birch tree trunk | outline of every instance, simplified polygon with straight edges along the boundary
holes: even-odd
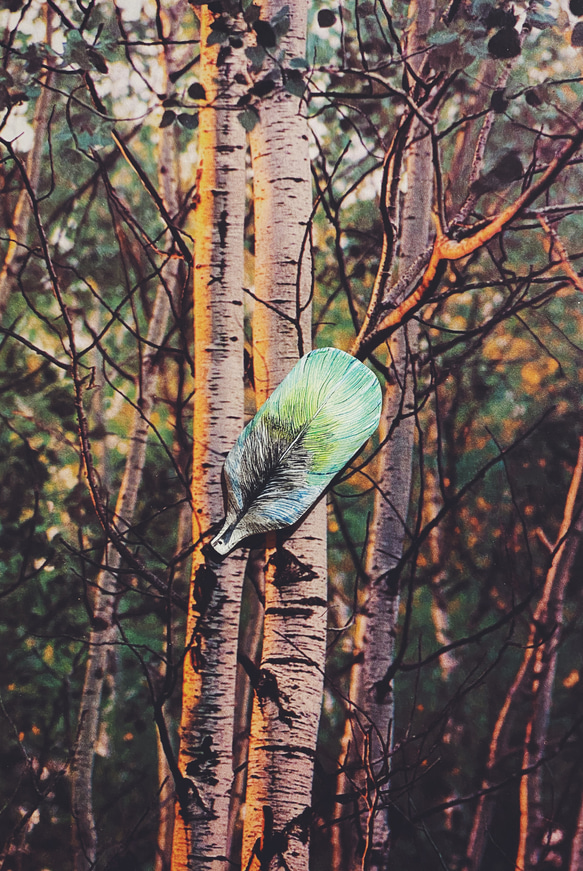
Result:
[[[194,454],[193,461],[193,541],[198,542],[223,515],[221,473],[223,461],[243,426],[243,240],[245,201],[245,132],[234,111],[241,92],[233,77],[244,68],[241,50],[233,49],[224,64],[217,65],[219,46],[207,44],[215,16],[205,5],[201,11],[201,80],[208,101],[200,113],[198,188],[195,217],[194,336],[195,344]],[[241,549],[218,566],[206,560],[201,542],[194,553],[186,638],[179,766],[184,778],[179,786],[172,861],[173,871],[222,870],[226,862],[230,795],[233,777],[232,753],[239,611],[246,556]]]
[[[167,753],[158,730],[157,735],[158,780],[158,805],[159,809],[157,847],[154,871],[170,871],[171,867],[175,809],[175,784]],[[180,511],[176,541],[175,552],[177,556],[185,551],[191,543],[192,529],[192,505],[187,500]],[[174,585],[178,581],[182,588],[187,588],[190,566],[186,560],[174,580]],[[167,665],[173,660],[172,650],[168,650],[167,662],[161,666],[159,677],[161,683],[165,682]],[[182,628],[171,628],[172,638],[177,637]],[[167,726],[167,733],[172,732]],[[168,634],[166,640],[168,649]]]
[[[560,634],[564,595],[583,524],[581,513],[573,524],[575,501],[580,488],[583,472],[583,442],[581,440],[578,459],[573,475],[557,540],[551,548],[553,556],[540,599],[532,616],[523,659],[505,698],[493,731],[486,771],[482,786],[484,793],[479,799],[473,820],[463,871],[478,871],[481,865],[494,805],[488,790],[494,783],[494,773],[503,751],[503,740],[509,730],[517,701],[526,691],[530,680],[532,710],[525,734],[523,767],[539,764],[544,750],[544,740],[548,727],[556,662],[558,638],[554,638],[555,632]],[[521,781],[520,800],[520,831],[517,864],[518,868],[537,867],[529,864],[529,854],[536,856],[541,849],[545,826],[542,811],[542,773],[536,769],[532,773],[524,775]],[[547,636],[546,642],[540,640]]]
[[[411,355],[416,352],[417,336],[414,324],[395,333],[389,344],[388,366],[391,377],[386,389],[380,432],[382,441],[387,439],[392,422],[399,416],[399,421],[382,451],[378,472],[373,516],[365,563],[365,573],[368,580],[367,601],[356,621],[354,648],[354,664],[351,675],[350,705],[343,742],[343,759],[357,768],[353,781],[363,799],[360,807],[362,842],[356,849],[351,835],[344,840],[339,831],[334,838],[334,869],[387,869],[390,834],[386,810],[381,809],[381,786],[386,788],[393,737],[394,698],[391,686],[381,694],[378,687],[393,660],[400,599],[400,578],[393,573],[403,551],[410,498],[415,424]],[[428,245],[433,203],[433,174],[432,145],[426,124],[417,117],[411,125],[406,161],[406,186],[400,219],[400,236],[397,281]],[[409,24],[405,51],[415,72],[419,77],[424,63],[422,49],[435,14],[435,4],[412,0],[409,6]],[[339,791],[347,793],[352,785],[343,776]],[[339,806],[340,814],[346,811]]]
[[[20,246],[26,242],[32,211],[29,193],[24,187],[20,193],[12,218],[12,226],[7,230],[10,240],[0,274],[0,322],[5,312],[15,283]],[[41,91],[36,102],[33,123],[33,143],[27,157],[26,171],[32,191],[36,195],[41,175],[43,150],[47,141],[48,126],[54,101],[54,95],[50,88],[53,74],[49,71],[42,77]],[[44,4],[44,13],[46,20],[46,44],[50,47],[52,39],[53,23],[53,11],[49,5]]]
[[[558,653],[561,641],[566,586],[569,582],[583,527],[583,512],[574,520],[575,501],[580,491],[583,474],[583,438],[580,438],[578,457],[566,502],[565,512],[557,540],[553,547],[553,559],[548,575],[553,587],[547,604],[537,624],[538,631],[546,640],[537,644],[533,662],[531,692],[532,708],[524,740],[523,771],[529,772],[523,775],[520,786],[520,832],[516,864],[518,868],[538,868],[541,855],[550,834],[549,821],[544,808],[543,780],[544,770],[541,764],[544,757],[550,721]]]
[[[322,698],[326,632],[326,505],[320,501],[289,540],[267,551],[264,636],[260,683],[255,689],[250,738],[242,868],[269,870],[286,866],[290,871],[306,871],[309,866],[308,830],[314,759]],[[255,305],[253,323],[253,357],[258,406],[264,401],[302,354],[311,349],[311,263],[308,225],[311,211],[311,183],[307,125],[298,99],[279,86],[261,110],[261,120],[251,133],[255,213]],[[290,29],[283,43],[287,58],[305,55],[307,3],[303,0],[290,3]],[[283,0],[270,0],[261,4],[261,18],[268,19],[284,6]]]
[[[108,681],[115,683],[117,630],[115,616],[118,596],[116,572],[121,563],[120,553],[108,544],[102,561],[109,569],[100,571],[96,584],[84,682],[78,717],[77,735],[70,765],[75,871],[89,871],[95,864],[98,846],[93,803],[93,779],[94,761],[100,726],[101,702],[104,684]],[[157,355],[166,333],[171,305],[169,294],[176,294],[179,286],[180,261],[172,258],[163,268],[149,323],[139,382],[141,391],[133,413],[127,458],[115,508],[114,521],[122,535],[132,524],[146,457],[146,450],[159,373]],[[177,157],[173,128],[162,128],[159,133],[159,183],[167,211],[172,215],[178,212]],[[181,2],[174,5],[171,14],[171,32],[175,31],[187,3]],[[167,73],[172,71],[170,58],[162,57]]]

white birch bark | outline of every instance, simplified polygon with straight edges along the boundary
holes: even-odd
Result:
[[[290,539],[267,553],[264,636],[260,683],[255,689],[250,740],[242,868],[279,868],[282,855],[289,871],[306,871],[309,864],[308,829],[314,759],[322,699],[326,628],[326,506],[321,500]],[[307,126],[298,98],[278,87],[261,108],[261,121],[251,133],[254,186],[255,220],[255,304],[253,323],[253,361],[258,405],[262,403],[303,353],[311,349],[311,262],[308,229],[312,202]],[[297,0],[290,4],[291,27],[284,41],[287,57],[304,56],[307,9],[306,0]],[[261,3],[262,18],[269,19],[285,4],[279,0]]]
[[[416,351],[417,333],[414,323],[394,334],[389,343],[388,365],[392,378],[386,387],[380,433],[382,439],[399,413],[402,417],[382,452],[377,477],[374,510],[365,562],[365,571],[368,581],[367,600],[356,620],[354,647],[355,661],[351,674],[350,695],[351,701],[343,741],[343,759],[356,766],[353,782],[365,797],[359,808],[364,843],[356,850],[352,835],[345,840],[336,832],[333,842],[335,871],[365,867],[380,870],[388,867],[390,833],[386,811],[381,810],[381,788],[386,789],[393,741],[392,729],[394,706],[392,687],[380,694],[377,686],[387,671],[394,657],[400,598],[400,578],[393,573],[403,551],[410,497],[415,427],[413,386],[410,355]],[[411,126],[406,161],[406,187],[400,219],[400,234],[397,279],[406,272],[428,245],[433,203],[433,166],[431,141],[425,124],[417,118]],[[435,3],[410,2],[406,52],[417,75],[421,71],[424,56],[420,52],[435,15]],[[342,775],[338,791],[346,793],[352,789],[352,784]],[[338,805],[338,817],[347,812],[347,806]]]
[[[115,681],[117,628],[115,622],[117,595],[116,571],[121,563],[121,555],[109,544],[103,556],[103,564],[110,568],[99,573],[94,596],[92,628],[89,637],[85,676],[78,717],[77,735],[70,765],[75,871],[89,871],[95,864],[98,847],[93,805],[93,767],[101,720],[101,700],[105,681]],[[128,452],[122,480],[118,493],[113,520],[122,534],[131,525],[135,510],[146,457],[146,450],[159,373],[156,349],[164,342],[171,306],[169,295],[178,290],[179,260],[171,260],[163,267],[162,280],[158,286],[149,324],[140,377],[141,393],[133,413]],[[160,132],[158,161],[160,189],[168,212],[172,215],[178,211],[177,158],[174,135],[172,128],[162,128]],[[171,26],[176,26],[187,4],[182,2],[174,5]]]
[[[245,132],[237,117],[236,103],[241,91],[233,76],[243,68],[242,52],[235,48],[222,66],[217,66],[218,46],[207,45],[214,14],[201,6],[201,79],[208,101],[200,113],[198,188],[195,217],[195,274],[194,278],[195,362],[193,489],[193,541],[197,541],[224,515],[221,482],[222,463],[243,426],[243,239],[245,204]],[[194,553],[186,640],[179,766],[184,779],[179,786],[172,861],[173,871],[221,870],[226,864],[230,794],[233,780],[232,745],[240,602],[246,557],[241,549],[218,566],[207,562],[200,546]]]
[[[18,270],[18,253],[24,250],[19,247],[26,242],[32,211],[29,192],[23,187],[18,198],[12,218],[12,226],[7,230],[10,239],[0,274],[0,321],[2,320],[15,284]],[[48,126],[55,95],[50,89],[53,74],[49,71],[42,77],[41,91],[36,102],[33,123],[33,143],[26,160],[26,171],[32,192],[37,195],[42,166],[42,155],[47,139]],[[53,26],[53,11],[48,4],[44,4],[44,13],[46,20],[46,45],[51,46]]]

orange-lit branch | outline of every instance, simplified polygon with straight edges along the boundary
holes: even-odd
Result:
[[[394,309],[388,313],[363,341],[357,353],[361,357],[370,352],[388,337],[398,326],[404,322],[408,314],[417,309],[433,287],[440,265],[450,261],[458,260],[471,254],[490,241],[512,221],[520,211],[531,204],[551,183],[583,144],[583,129],[581,128],[565,147],[553,160],[539,179],[509,206],[475,234],[459,241],[449,239],[441,233],[436,236],[429,262],[423,274],[411,294]]]
[[[545,232],[550,237],[558,252],[559,256],[559,260],[554,262],[554,265],[562,266],[570,280],[579,291],[583,292],[583,278],[577,273],[570,260],[567,252],[561,240],[556,231],[548,222],[545,217],[539,214],[538,219]]]

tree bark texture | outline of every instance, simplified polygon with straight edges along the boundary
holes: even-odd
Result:
[[[394,699],[391,685],[380,692],[379,686],[393,660],[400,602],[400,577],[393,572],[401,557],[407,532],[406,523],[410,498],[415,428],[412,356],[416,352],[417,332],[413,324],[395,333],[389,343],[387,364],[390,374],[385,394],[380,434],[385,444],[380,458],[373,515],[365,563],[365,574],[368,580],[366,603],[356,621],[354,646],[355,662],[351,675],[349,708],[343,741],[343,758],[349,765],[351,782],[341,774],[339,792],[347,794],[355,785],[362,798],[357,802],[361,823],[361,843],[355,846],[353,833],[344,838],[339,830],[333,837],[334,869],[387,869],[390,832],[382,793],[387,789],[393,738]],[[406,184],[399,224],[400,228],[397,279],[404,275],[428,244],[433,203],[433,160],[432,145],[427,123],[416,117],[411,126],[406,155]],[[406,43],[406,53],[417,76],[421,76],[424,60],[423,48],[435,14],[435,4],[412,1],[409,7],[409,26]],[[337,815],[340,819],[347,811],[347,805],[339,805]]]
[[[308,834],[314,759],[322,698],[326,632],[326,506],[323,500],[318,503],[291,538],[267,551],[264,636],[260,678],[255,690],[250,739],[242,867],[256,870],[286,867],[291,871],[306,871],[309,865]],[[263,402],[301,356],[311,350],[311,290],[312,276],[309,228],[312,200],[307,126],[299,99],[278,87],[251,134],[255,213],[255,302],[253,322],[253,357],[258,406]],[[297,0],[290,4],[291,27],[283,42],[287,57],[304,56],[307,10],[306,0]],[[279,1],[262,3],[262,18],[271,18],[284,4]]]
[[[222,870],[226,861],[230,793],[233,779],[232,760],[233,722],[240,603],[246,556],[241,549],[218,566],[206,560],[201,539],[223,515],[221,473],[223,461],[243,426],[243,237],[245,202],[245,132],[234,111],[241,87],[234,84],[234,75],[243,68],[241,51],[235,48],[224,64],[217,66],[218,46],[207,43],[214,14],[205,6],[201,8],[201,80],[208,101],[200,113],[198,187],[195,218],[195,270],[194,283],[195,375],[193,489],[193,540],[200,543],[194,553],[186,638],[179,766],[184,779],[179,785],[172,863],[174,871]]]
[[[574,523],[575,500],[581,486],[583,459],[583,446],[581,441],[578,459],[571,482],[560,529],[555,545],[551,547],[553,555],[541,596],[530,621],[528,640],[524,648],[524,656],[500,710],[492,735],[485,775],[482,785],[484,793],[479,799],[474,816],[463,871],[477,871],[481,868],[489,828],[494,808],[492,796],[486,791],[495,784],[496,767],[505,751],[504,739],[508,734],[518,702],[530,690],[531,711],[524,740],[523,768],[539,766],[532,771],[525,773],[521,780],[520,807],[521,812],[517,867],[536,867],[536,860],[542,846],[546,827],[542,805],[542,773],[540,765],[544,752],[544,742],[548,729],[565,591],[583,525],[581,512]],[[534,857],[535,865],[529,865],[529,856]]]
[[[32,212],[29,192],[23,188],[18,198],[12,218],[12,226],[7,230],[10,239],[0,274],[0,321],[2,320],[15,284],[18,268],[18,255],[26,241]],[[48,70],[41,78],[41,91],[36,102],[33,123],[33,143],[26,160],[26,170],[32,191],[37,194],[41,175],[43,151],[47,141],[48,128],[55,96],[50,88],[53,74]],[[53,11],[47,3],[44,10],[46,21],[46,45],[51,46],[53,26]]]
[[[553,547],[553,559],[547,578],[553,588],[538,623],[539,639],[534,656],[531,679],[531,711],[526,729],[522,767],[524,772],[520,787],[520,821],[519,844],[516,863],[518,868],[538,868],[543,850],[549,841],[551,823],[545,811],[543,783],[544,771],[542,763],[547,745],[558,656],[561,641],[566,587],[570,579],[583,528],[583,511],[574,519],[575,502],[580,491],[583,474],[583,438],[581,438],[577,463],[574,470],[566,502],[565,511],[558,538]]]
[[[102,697],[105,680],[115,682],[116,661],[115,644],[117,639],[116,612],[118,593],[116,571],[121,565],[121,556],[113,546],[108,545],[102,561],[109,568],[99,573],[94,594],[92,627],[89,638],[85,676],[78,717],[77,735],[70,765],[71,792],[74,840],[75,871],[87,871],[95,866],[98,846],[93,803],[93,777],[95,753],[100,727]],[[139,382],[140,392],[133,412],[128,451],[122,480],[116,502],[113,521],[119,533],[123,536],[132,523],[146,457],[146,450],[159,375],[158,350],[165,338],[171,307],[171,297],[178,299],[180,260],[170,259],[163,268],[148,327],[146,347],[143,356]],[[159,181],[162,194],[168,213],[175,214],[178,210],[177,157],[174,132],[168,127],[160,130],[158,149]],[[172,10],[172,27],[176,27],[187,3],[177,3]],[[165,58],[167,74],[172,71],[171,59]]]

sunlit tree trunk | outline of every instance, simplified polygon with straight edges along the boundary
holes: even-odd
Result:
[[[243,236],[245,201],[245,132],[234,110],[241,92],[233,77],[244,67],[241,50],[235,48],[223,64],[217,65],[219,46],[207,44],[215,16],[205,5],[201,10],[201,82],[206,91],[207,105],[200,111],[198,189],[196,197],[194,302],[195,378],[193,484],[193,541],[198,542],[223,515],[221,467],[243,424]],[[207,561],[199,543],[194,555],[186,637],[179,765],[183,778],[179,785],[172,863],[173,870],[222,869],[226,860],[230,794],[233,779],[232,758],[233,727],[240,601],[246,554],[240,550],[219,565]]]
[[[10,239],[0,274],[0,322],[3,317],[12,291],[15,285],[18,268],[18,256],[24,249],[20,246],[26,242],[32,212],[29,192],[23,188],[18,198],[12,218],[12,223],[7,232]],[[43,150],[46,146],[49,122],[54,101],[54,94],[50,87],[52,83],[52,74],[49,70],[41,78],[41,90],[36,102],[33,120],[33,142],[26,161],[26,171],[32,191],[36,196],[41,175]],[[44,13],[46,20],[46,44],[50,47],[52,39],[54,13],[49,4],[44,4]]]
[[[389,344],[388,365],[390,377],[385,394],[380,434],[384,441],[394,420],[401,418],[382,451],[377,477],[374,510],[364,569],[368,582],[366,602],[356,621],[354,649],[355,661],[351,675],[349,708],[343,744],[344,759],[354,770],[351,784],[343,776],[340,791],[347,793],[354,785],[360,793],[361,844],[355,849],[353,833],[343,842],[339,832],[334,839],[334,871],[346,868],[386,869],[388,865],[390,831],[386,812],[382,807],[381,788],[386,791],[393,737],[394,701],[392,687],[378,688],[394,657],[400,597],[400,577],[393,572],[403,552],[411,487],[415,423],[411,356],[416,350],[417,338],[415,326],[396,331]],[[406,186],[401,213],[397,278],[403,276],[428,245],[433,203],[433,160],[431,139],[426,123],[416,118],[411,127],[406,159]],[[423,71],[424,55],[418,53],[423,47],[435,14],[434,3],[410,2],[406,50],[417,76]],[[338,807],[337,817],[348,811],[345,805]]]
[[[103,726],[101,703],[105,682],[115,684],[117,663],[115,653],[117,631],[115,614],[118,597],[116,571],[121,565],[121,555],[109,544],[102,561],[109,568],[99,573],[94,593],[92,626],[89,638],[85,676],[79,711],[76,739],[70,767],[75,869],[81,871],[94,867],[98,849],[93,800],[93,782],[94,762],[99,733]],[[164,341],[171,309],[171,297],[178,299],[180,260],[170,259],[163,268],[149,323],[139,382],[140,392],[133,412],[128,452],[122,480],[116,502],[113,520],[122,536],[132,523],[146,457],[146,450],[159,374],[158,349]],[[160,131],[158,160],[160,189],[169,215],[177,214],[178,209],[177,156],[174,130],[164,127]],[[172,13],[171,30],[176,27],[186,3],[175,4]]]
[[[314,758],[322,698],[326,629],[326,502],[320,501],[292,537],[267,551],[264,637],[260,680],[255,689],[250,740],[242,867],[256,870],[286,867],[292,871],[305,871],[308,867],[308,831]],[[262,403],[303,353],[311,349],[311,264],[309,234],[311,187],[307,126],[299,99],[279,87],[261,109],[261,120],[251,134],[254,184],[255,224],[255,304],[253,322],[253,361],[258,405]],[[287,58],[304,55],[307,8],[305,0],[290,3],[291,28],[284,41]],[[285,4],[279,0],[262,4],[262,17],[269,19]]]
[[[509,730],[517,703],[529,688],[531,693],[531,714],[527,723],[524,745],[523,765],[527,767],[540,763],[544,750],[544,740],[548,727],[565,590],[583,524],[581,515],[573,522],[576,497],[580,488],[583,469],[583,450],[582,443],[566,501],[564,514],[556,543],[549,546],[553,556],[542,593],[530,623],[528,640],[524,648],[523,658],[501,708],[492,734],[486,771],[482,786],[484,792],[477,804],[465,858],[464,871],[478,871],[481,865],[493,811],[491,795],[487,791],[495,782],[495,770],[504,750],[503,741]],[[520,831],[517,868],[537,867],[529,863],[529,854],[536,858],[541,848],[546,826],[542,806],[542,771],[536,769],[522,778],[520,794]]]

